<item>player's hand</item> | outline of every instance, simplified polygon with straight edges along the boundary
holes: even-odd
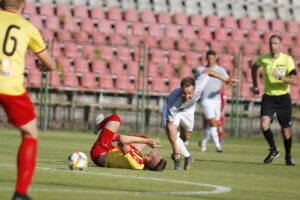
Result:
[[[37,68],[40,70],[38,71],[44,72],[48,72],[49,71],[42,63],[38,63]]]
[[[231,77],[230,77],[225,81],[227,85],[228,84],[231,85],[235,83],[239,83],[240,82],[237,78]]]
[[[180,153],[178,152],[179,153],[174,152],[173,154],[172,152],[171,159],[174,160],[179,160],[180,158]]]
[[[259,95],[259,88],[257,87],[253,87],[253,90],[252,91],[254,95]]]
[[[160,139],[158,138],[153,139],[149,138],[148,140],[147,138],[147,143],[150,147],[154,148],[158,148],[162,146],[163,145],[158,144],[160,143]]]

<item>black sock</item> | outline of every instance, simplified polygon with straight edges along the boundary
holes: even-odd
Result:
[[[264,136],[268,143],[271,149],[272,150],[276,150],[277,148],[274,141],[273,135],[271,129],[267,129],[269,130],[263,131]]]
[[[284,145],[286,153],[286,156],[290,156],[291,152],[292,142],[292,137],[288,138],[290,139],[284,139]]]

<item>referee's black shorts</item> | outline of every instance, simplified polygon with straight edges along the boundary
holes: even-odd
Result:
[[[262,98],[261,107],[261,114],[260,112],[261,117],[264,116],[269,116],[272,120],[275,112],[276,113],[279,123],[282,127],[287,128],[291,126],[292,111],[292,107],[291,100],[289,93],[288,94],[277,96],[271,96],[264,94]]]

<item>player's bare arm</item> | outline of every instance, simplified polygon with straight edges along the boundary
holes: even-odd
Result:
[[[167,135],[172,147],[173,153],[173,155],[178,157],[180,156],[180,152],[176,143],[177,138],[176,135],[177,134],[173,122],[169,121],[167,121],[166,128]]]
[[[37,56],[42,63],[42,65],[40,67],[42,71],[51,71],[56,69],[56,64],[52,57],[50,55],[48,51],[46,50],[38,54],[37,55]]]
[[[213,77],[217,78],[223,81],[227,84],[229,84],[238,83],[239,81],[238,79],[231,77],[226,77],[214,71],[209,69],[205,69],[202,73],[206,74]]]

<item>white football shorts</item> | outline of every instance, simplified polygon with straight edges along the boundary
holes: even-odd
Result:
[[[200,102],[205,118],[205,119],[209,119],[216,118],[214,119],[218,120],[220,119],[221,111],[221,100],[217,99],[205,99],[201,100],[201,104]]]

